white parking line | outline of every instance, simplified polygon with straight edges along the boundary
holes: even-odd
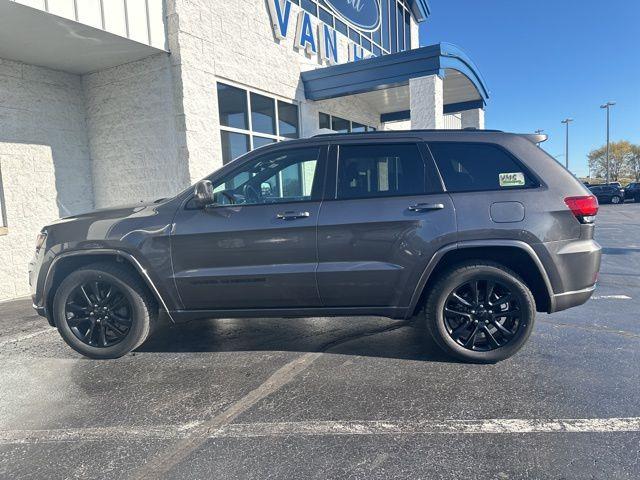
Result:
[[[26,340],[48,333],[57,332],[57,329],[50,327],[49,328],[26,334],[18,336],[11,337],[0,341],[0,347],[2,347],[9,344],[18,342]]]
[[[322,421],[240,424],[229,424],[217,432],[212,432],[212,437],[222,436],[227,437],[248,437],[294,435],[369,435],[392,434],[503,434],[526,433],[580,433],[635,432],[640,431],[640,417],[629,418],[581,419],[554,419],[550,420],[504,419],[474,420],[414,421],[399,422],[389,421]]]
[[[625,295],[604,295],[600,296],[592,296],[591,299],[594,300],[630,300],[633,298],[632,297]]]
[[[57,442],[123,440],[182,440],[200,438],[200,444],[208,439],[223,438],[240,438],[286,436],[369,435],[461,434],[522,434],[555,433],[561,434],[590,433],[640,432],[640,417],[577,419],[505,419],[459,420],[387,421],[317,421],[229,424],[207,429],[207,422],[194,422],[178,425],[138,426],[124,426],[89,428],[45,430],[10,430],[0,431],[0,445],[13,444],[31,444]]]

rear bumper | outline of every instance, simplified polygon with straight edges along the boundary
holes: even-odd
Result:
[[[551,285],[549,313],[565,310],[572,307],[584,304],[590,298],[594,291],[601,262],[601,247],[594,239],[553,242],[539,245],[542,247],[540,254],[543,260]]]
[[[594,285],[585,289],[557,294],[553,295],[551,303],[552,307],[550,313],[552,313],[564,310],[584,304],[590,299],[596,287],[595,283]]]

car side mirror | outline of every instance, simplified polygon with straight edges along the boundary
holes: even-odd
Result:
[[[196,183],[194,191],[195,195],[195,201],[197,205],[201,208],[207,208],[215,203],[214,198],[214,194],[213,187],[211,181],[207,180],[202,180]]]

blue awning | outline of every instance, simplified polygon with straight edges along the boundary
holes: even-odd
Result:
[[[306,99],[315,101],[369,92],[407,85],[410,79],[439,74],[446,81],[447,71],[457,71],[469,80],[470,97],[464,100],[479,101],[484,105],[489,97],[488,89],[478,69],[469,57],[460,49],[452,44],[442,43],[359,61],[322,68],[302,73]]]

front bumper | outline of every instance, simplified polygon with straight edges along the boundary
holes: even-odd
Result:
[[[32,305],[33,308],[39,316],[41,316],[47,318],[46,309],[47,308],[39,306],[34,303]]]

